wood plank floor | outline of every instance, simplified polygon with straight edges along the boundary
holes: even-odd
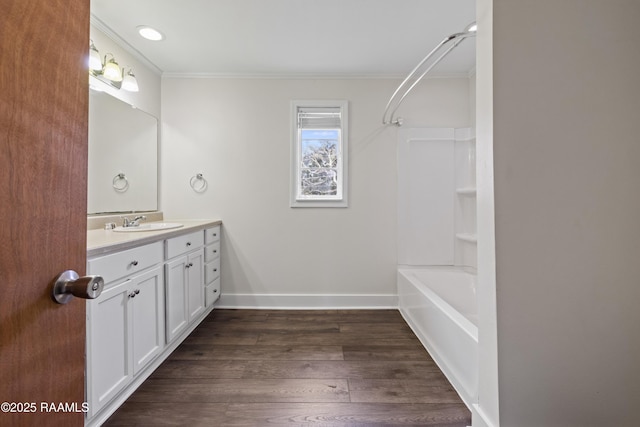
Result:
[[[107,422],[104,426],[320,426],[324,427],[369,426],[448,426],[463,427],[471,424],[470,412],[396,310],[339,310],[305,311],[263,310],[214,310]]]

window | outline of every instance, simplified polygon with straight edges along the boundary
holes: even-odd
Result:
[[[292,101],[291,184],[291,207],[347,207],[347,101]]]

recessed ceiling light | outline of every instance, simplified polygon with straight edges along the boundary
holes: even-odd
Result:
[[[144,38],[153,41],[159,41],[164,39],[164,35],[159,31],[151,27],[142,25],[144,26],[138,26],[137,29],[140,35]]]

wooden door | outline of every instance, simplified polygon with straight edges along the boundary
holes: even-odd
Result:
[[[0,402],[14,402],[9,406],[2,404],[0,426],[81,426],[83,422],[84,380],[85,301],[74,298],[69,304],[59,305],[53,302],[50,294],[53,281],[63,270],[72,269],[83,275],[86,268],[86,207],[88,84],[86,60],[89,40],[89,0],[0,0]]]

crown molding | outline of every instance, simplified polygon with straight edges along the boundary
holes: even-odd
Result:
[[[271,79],[276,80],[280,79],[285,80],[388,80],[396,80],[403,79],[406,75],[396,74],[342,74],[338,73],[334,74],[301,74],[297,73],[285,74],[246,73],[208,73],[186,72],[162,72],[162,78],[204,79],[263,79],[267,80]],[[433,75],[425,77],[425,80],[430,79],[457,79],[462,78],[467,79],[471,77],[470,73],[452,73],[448,74]]]

